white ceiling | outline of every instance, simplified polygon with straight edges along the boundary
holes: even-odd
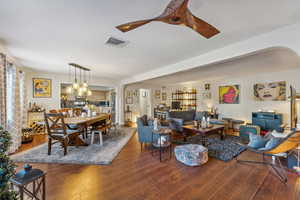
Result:
[[[74,62],[91,68],[94,76],[111,78],[118,80],[127,78],[138,73],[142,73],[190,58],[260,34],[268,32],[286,25],[294,24],[300,21],[300,0],[281,1],[267,0],[254,0],[250,1],[236,0],[190,0],[189,7],[193,14],[205,20],[221,30],[220,34],[208,40],[186,27],[176,26],[155,22],[146,25],[128,33],[122,33],[113,27],[126,22],[155,17],[162,12],[170,0],[111,0],[107,1],[91,0],[28,0],[24,1],[16,0],[2,0],[0,7],[0,39],[11,54],[20,60],[21,64],[35,69],[53,72],[68,73],[67,63]],[[128,47],[118,48],[103,45],[110,35],[129,41]]]
[[[132,84],[129,85],[141,87],[146,86],[162,86],[183,84],[191,84],[197,82],[211,82],[223,80],[228,80],[234,78],[247,78],[247,76],[251,76],[259,74],[270,73],[290,70],[299,69],[300,63],[300,59],[296,52],[286,48],[279,48],[271,48],[260,50],[260,51],[222,61],[223,62],[213,63],[205,66],[197,67],[193,69],[188,70],[179,72],[165,76],[160,77]]]

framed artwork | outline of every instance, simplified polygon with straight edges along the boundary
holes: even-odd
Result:
[[[134,90],[133,95],[134,97],[138,97],[139,95],[138,96],[139,92],[136,88],[136,90]]]
[[[127,97],[131,97],[132,96],[132,92],[129,90],[127,90],[126,95]]]
[[[36,98],[50,98],[52,95],[52,81],[51,79],[39,78],[33,78],[33,97]]]
[[[229,85],[225,86],[219,86],[219,103],[222,104],[239,104],[240,98],[240,86],[238,85]]]
[[[285,101],[286,99],[286,82],[284,81],[280,81],[278,82],[260,83],[255,84],[254,87],[254,99],[258,101]]]
[[[133,98],[130,96],[129,95],[126,99],[126,104],[133,104]]]
[[[211,99],[212,95],[211,96],[211,92],[204,92],[203,95],[203,99]]]
[[[162,101],[166,101],[167,99],[167,93],[166,92],[162,92]]]
[[[204,85],[205,89],[206,90],[210,90],[210,84],[206,84]]]
[[[156,99],[160,99],[161,95],[161,91],[159,90],[155,90],[155,97]]]

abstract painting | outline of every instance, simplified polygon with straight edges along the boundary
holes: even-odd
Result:
[[[222,104],[239,104],[240,98],[240,86],[238,85],[229,85],[225,86],[219,86],[219,103]]]
[[[286,99],[286,82],[284,81],[280,81],[278,82],[260,83],[255,84],[254,87],[254,96],[255,100],[260,101],[285,101]]]
[[[52,83],[51,79],[39,78],[33,78],[33,97],[36,98],[50,98],[52,94]]]

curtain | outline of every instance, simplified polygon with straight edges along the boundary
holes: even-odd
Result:
[[[20,89],[20,98],[21,116],[21,120],[22,128],[26,128],[28,124],[27,123],[27,113],[28,109],[27,104],[27,100],[25,79],[25,72],[21,71],[19,71],[19,78],[20,86],[19,91]]]
[[[10,148],[9,153],[13,153],[14,152],[18,149],[21,144],[22,132],[22,115],[20,91],[20,74],[17,69],[16,66],[15,67],[13,63],[7,63],[6,70],[6,94],[7,118],[6,127],[12,138],[12,144]]]
[[[6,59],[5,55],[0,53],[0,125],[6,128],[7,117],[6,106]]]

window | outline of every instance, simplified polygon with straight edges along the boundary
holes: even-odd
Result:
[[[15,66],[12,65],[14,64],[8,63],[7,69],[6,73],[7,73],[6,81],[7,89],[6,87],[7,99],[7,124],[9,128],[12,123],[13,123],[14,115],[15,96],[16,73],[16,69]]]

